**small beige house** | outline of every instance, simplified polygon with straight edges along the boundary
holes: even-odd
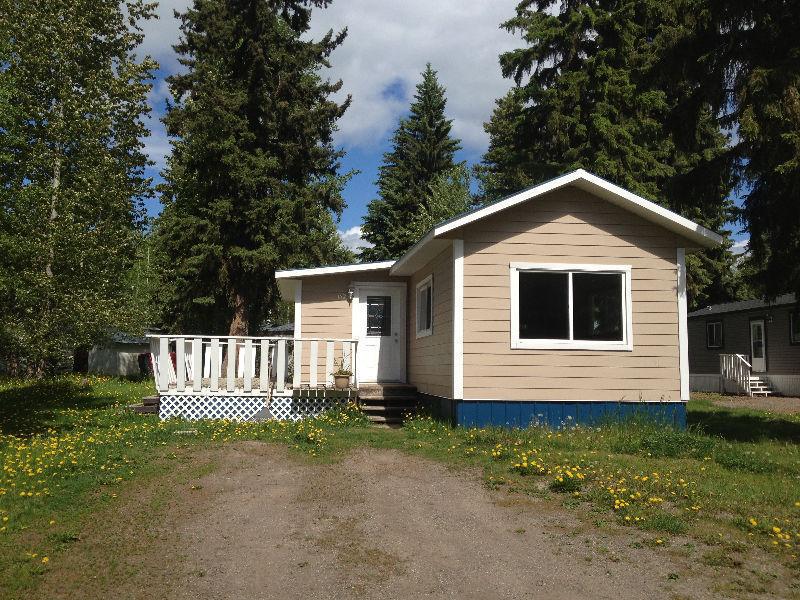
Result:
[[[330,363],[315,355],[323,340],[352,339],[355,386],[373,382],[411,384],[437,410],[459,424],[525,426],[531,423],[592,422],[605,417],[644,411],[680,424],[685,421],[685,402],[690,397],[685,272],[685,254],[721,243],[722,237],[664,208],[583,170],[578,170],[437,225],[396,261],[281,271],[275,274],[283,297],[295,303],[294,340],[307,340],[295,362],[300,380],[325,381]]]

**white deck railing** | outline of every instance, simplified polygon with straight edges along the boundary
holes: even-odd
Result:
[[[160,394],[263,395],[290,393],[294,390],[304,388],[319,389],[333,387],[333,370],[341,363],[352,372],[351,385],[357,386],[356,353],[357,339],[223,336],[149,334],[150,350],[156,388]]]
[[[722,378],[723,392],[745,393],[749,396],[753,396],[750,385],[751,365],[743,354],[720,354],[720,374]]]

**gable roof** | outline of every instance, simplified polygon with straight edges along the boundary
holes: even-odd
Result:
[[[770,308],[776,306],[795,304],[797,302],[794,293],[788,293],[776,297],[773,301],[769,302],[759,299],[738,301],[711,305],[695,311],[688,313],[687,317],[700,317],[718,314],[733,312],[766,308]]]
[[[445,235],[457,229],[564,187],[571,186],[577,187],[663,227],[685,238],[699,247],[714,247],[723,241],[722,236],[661,206],[582,169],[578,169],[495,202],[457,216],[436,225],[432,228],[397,261],[388,261],[316,268],[277,271],[275,275],[284,298],[292,298],[293,280],[311,276],[389,269],[390,276],[410,276],[451,244],[451,239]]]
[[[391,275],[409,275],[441,251],[447,245],[442,237],[452,231],[566,186],[577,187],[659,225],[697,244],[697,247],[714,247],[723,241],[722,236],[661,206],[582,169],[578,169],[493,203],[468,212],[438,224],[430,230],[393,265]]]

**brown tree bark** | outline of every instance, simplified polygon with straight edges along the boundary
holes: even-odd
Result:
[[[233,312],[228,335],[233,336],[245,336],[249,335],[249,309],[248,300],[245,295],[238,291],[234,292]]]

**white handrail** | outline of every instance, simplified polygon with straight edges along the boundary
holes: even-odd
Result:
[[[352,372],[352,384],[357,386],[356,364],[355,357],[358,340],[351,338],[294,338],[278,336],[218,336],[177,334],[148,334],[156,389],[159,393],[200,394],[269,395],[274,391],[280,393],[300,388],[328,387],[333,384],[332,367],[340,362]]]
[[[720,354],[720,373],[722,380],[723,392],[745,393],[749,396],[753,396],[750,384],[751,369],[751,365],[744,355],[740,354]],[[730,390],[730,384],[734,385],[734,389]]]

